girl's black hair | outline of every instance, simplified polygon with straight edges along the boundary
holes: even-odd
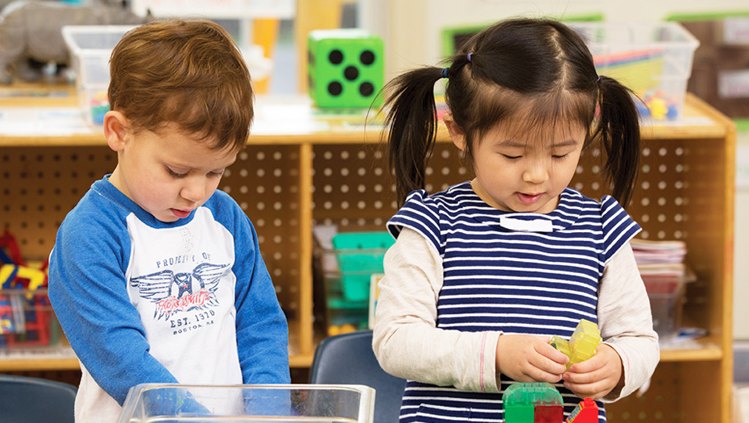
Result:
[[[581,125],[588,130],[584,148],[599,139],[606,154],[606,179],[613,184],[613,196],[625,206],[630,200],[638,170],[639,150],[639,122],[636,108],[629,90],[614,79],[598,75],[590,52],[581,37],[571,28],[555,20],[518,18],[500,22],[480,32],[467,41],[463,48],[449,59],[448,78],[445,97],[455,123],[466,135],[466,156],[472,158],[472,141],[503,122],[518,130],[543,131],[551,125],[566,122],[571,125]],[[410,191],[425,187],[425,170],[435,143],[437,122],[433,85],[443,77],[443,69],[438,67],[424,67],[403,73],[386,85],[386,123],[389,128],[389,165],[395,175],[398,204],[402,205]]]

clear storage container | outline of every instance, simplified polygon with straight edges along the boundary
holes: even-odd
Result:
[[[594,61],[599,74],[605,75],[615,78],[633,90],[638,97],[644,101],[639,105],[641,116],[655,120],[673,120],[679,117],[683,108],[688,80],[691,74],[694,52],[699,44],[698,40],[682,26],[674,22],[635,23],[587,22],[573,22],[568,24],[579,33],[585,40],[594,57]]]
[[[143,384],[134,387],[129,391],[118,423],[193,422],[290,422],[340,423],[349,422],[369,423],[373,421],[375,390],[363,385],[244,385],[222,386],[162,384]]]
[[[91,125],[102,125],[104,115],[109,109],[107,92],[110,79],[109,68],[109,60],[113,49],[126,32],[135,27],[115,25],[109,26],[84,25],[80,26],[63,26],[62,31],[64,40],[70,52],[71,63],[76,74],[76,83],[78,99],[85,118]]]

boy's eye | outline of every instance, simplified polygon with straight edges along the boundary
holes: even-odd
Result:
[[[223,169],[219,170],[213,171],[209,173],[212,176],[217,177],[221,177],[224,173],[224,171],[226,170]]]
[[[553,159],[562,159],[566,157],[570,153],[565,153],[567,154],[562,154],[552,155]]]

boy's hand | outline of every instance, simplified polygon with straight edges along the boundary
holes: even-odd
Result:
[[[544,382],[555,383],[560,381],[565,370],[565,366],[569,358],[550,345],[545,337],[529,335],[502,334],[499,338],[496,351],[496,367],[500,373],[520,382]]]
[[[574,364],[568,371],[563,374],[564,383],[565,387],[581,398],[588,397],[596,400],[604,397],[608,394],[623,381],[622,361],[617,352],[610,346],[606,344],[601,344],[597,349],[596,354],[591,358],[583,362]]]

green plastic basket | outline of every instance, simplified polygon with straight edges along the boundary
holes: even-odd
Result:
[[[369,300],[371,274],[383,273],[383,261],[386,250],[395,242],[390,233],[384,232],[353,232],[337,234],[331,239],[336,255],[341,276],[341,286],[344,299],[352,301]]]

